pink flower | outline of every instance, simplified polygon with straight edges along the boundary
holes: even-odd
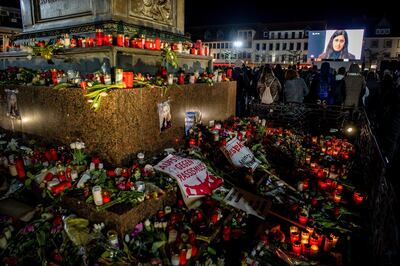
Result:
[[[31,225],[28,225],[21,229],[20,232],[22,234],[27,234],[34,231],[34,225],[30,224]]]
[[[132,238],[136,237],[143,229],[143,223],[138,223],[140,224],[137,224],[130,234]]]

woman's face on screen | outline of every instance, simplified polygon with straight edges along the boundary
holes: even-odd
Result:
[[[333,40],[333,45],[332,43],[333,49],[333,50],[337,52],[341,51],[344,47],[345,43],[345,39],[344,35],[340,35],[336,36]]]

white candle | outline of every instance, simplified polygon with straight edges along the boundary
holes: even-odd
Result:
[[[92,189],[93,196],[95,204],[98,206],[99,206],[103,204],[102,194],[101,193],[102,190],[100,186],[94,186]]]

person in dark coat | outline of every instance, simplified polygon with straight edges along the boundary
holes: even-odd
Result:
[[[369,71],[366,78],[366,85],[368,89],[369,93],[369,95],[366,100],[365,107],[368,117],[372,123],[375,123],[376,119],[376,114],[379,102],[380,89],[380,85],[378,76],[376,72],[374,71]]]
[[[344,79],[346,72],[346,71],[345,67],[339,67],[337,75],[336,73],[334,84],[331,90],[331,94],[330,98],[332,99],[332,104],[341,106],[344,102],[346,90]]]

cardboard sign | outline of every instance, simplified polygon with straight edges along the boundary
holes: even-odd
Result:
[[[264,219],[271,207],[271,202],[261,197],[243,190],[235,187],[233,187],[224,199],[225,203],[235,208],[245,211],[246,213],[254,215],[262,219]]]
[[[251,168],[253,171],[259,166],[260,162],[254,155],[250,150],[250,149],[243,144],[236,138],[232,138],[225,146],[221,148],[221,149],[225,155],[231,162],[234,166],[238,167],[242,167]]]
[[[157,170],[168,174],[176,179],[183,195],[188,198],[202,196],[211,194],[212,191],[218,187],[223,184],[223,180],[217,176],[213,176],[210,172],[208,172],[205,164],[198,160],[184,158],[174,155],[170,154],[156,165],[153,167]]]

